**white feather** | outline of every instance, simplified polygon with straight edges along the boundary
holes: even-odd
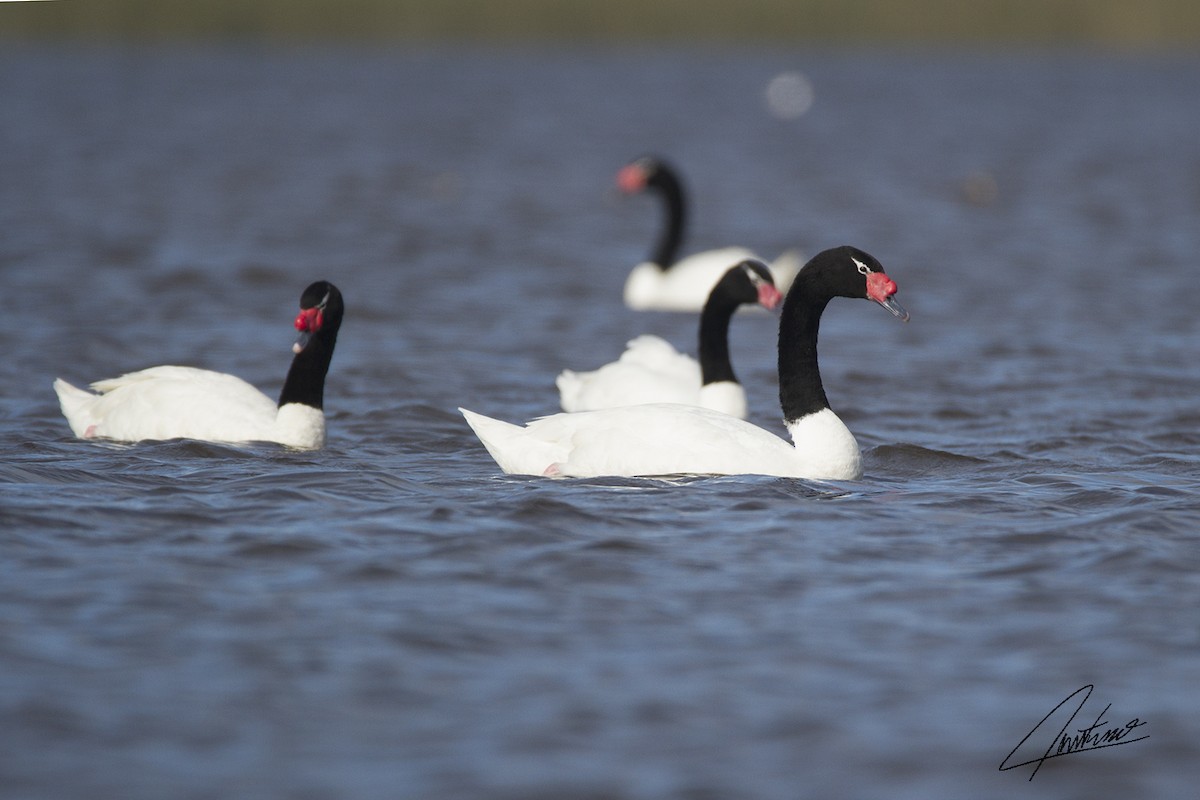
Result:
[[[758,258],[751,251],[737,246],[695,253],[678,260],[666,270],[651,262],[644,262],[634,267],[627,278],[624,288],[624,301],[630,309],[693,312],[701,311],[712,289],[730,267],[748,258]],[[784,295],[804,262],[797,251],[788,250],[769,265],[776,286]]]
[[[76,436],[134,442],[180,438],[224,442],[268,441],[309,450],[322,447],[325,439],[324,414],[318,409],[295,403],[281,407],[255,387],[233,375],[182,366],[159,366],[92,383],[93,395],[57,378],[54,384],[65,417]]]
[[[646,476],[681,474],[755,474],[813,479],[848,480],[862,477],[861,457],[854,437],[836,415],[827,408],[788,425],[793,443],[735,417],[693,405],[651,404],[575,413],[562,413],[536,419],[523,427],[459,409],[504,473],[563,477]]]
[[[657,402],[699,404],[701,391],[701,370],[698,362],[690,356],[680,353],[669,343],[657,336],[646,334],[630,340],[619,359],[592,371],[580,372],[565,369],[556,379],[562,410],[570,412]]]

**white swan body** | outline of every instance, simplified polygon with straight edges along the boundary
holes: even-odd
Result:
[[[622,356],[616,361],[590,372],[563,371],[556,379],[563,411],[575,412],[654,403],[697,405],[744,419],[748,413],[744,388],[736,381],[723,381],[702,385],[700,366],[694,358],[678,352],[667,342],[656,336],[646,334],[631,340]]]
[[[59,378],[53,383],[63,412],[74,434],[81,438],[132,442],[180,438],[227,443],[266,441],[306,450],[324,447],[326,431],[323,403],[324,384],[344,310],[341,294],[332,284],[321,280],[309,286],[301,296],[301,310],[294,323],[301,334],[293,349],[295,355],[277,403],[242,379],[232,375],[184,366],[162,366],[150,368],[90,384],[95,393],[84,391]]]
[[[828,409],[787,425],[793,444],[759,427],[726,414],[690,405],[651,404],[576,413],[560,413],[535,420],[522,427],[461,409],[466,420],[504,473],[558,477],[651,476],[682,474],[753,474],[810,479],[851,480],[862,476],[861,456],[855,439],[838,417]]]
[[[565,370],[556,378],[563,410],[570,412],[656,402],[694,404],[701,390],[701,373],[699,364],[694,358],[678,352],[671,344],[657,336],[646,334],[630,340],[618,360],[588,372]]]
[[[738,247],[728,247],[691,254],[677,261],[666,269],[652,262],[643,262],[632,269],[624,283],[624,303],[633,310],[654,310],[680,312],[699,312],[716,284],[729,268],[740,261],[758,258],[749,249]],[[799,251],[788,250],[768,265],[776,286],[784,294],[803,264]]]
[[[325,446],[325,419],[321,410],[297,402],[281,406],[246,381],[232,375],[182,366],[158,366],[90,384],[96,395],[58,378],[54,384],[64,415],[76,436],[130,442],[179,438],[220,442],[268,441],[303,449],[316,449]]]
[[[649,404],[546,416],[521,427],[460,408],[461,413],[501,469],[507,473],[559,477],[642,476],[685,474],[753,474],[827,480],[855,480],[862,476],[861,454],[854,436],[830,408],[820,378],[816,349],[820,317],[832,297],[864,298],[874,301],[905,321],[909,314],[893,299],[897,287],[874,258],[857,248],[842,247],[820,252],[801,270],[784,303],[779,330],[779,371],[780,401],[791,443],[763,429],[729,415],[695,405]]]
[[[728,330],[732,317],[740,306],[755,303],[772,310],[783,300],[765,263],[748,258],[726,269],[706,300],[699,322],[698,360],[681,353],[659,336],[643,335],[631,340],[618,360],[589,372],[564,371],[556,378],[562,410],[572,412],[650,403],[676,403],[702,406],[740,418],[748,414],[745,391],[735,376],[729,355]]]

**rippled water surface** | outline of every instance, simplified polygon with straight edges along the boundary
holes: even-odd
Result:
[[[724,50],[344,50],[5,48],[0,54],[0,349],[0,796],[18,798],[351,798],[1191,797],[1199,776],[1200,367],[1195,289],[1200,238],[1200,62],[1193,58]],[[555,373],[609,361],[633,333],[655,332],[690,347],[696,322],[684,315],[627,312],[618,301],[626,270],[647,252],[659,220],[652,202],[613,191],[615,169],[643,151],[664,152],[684,167],[695,198],[691,246],[746,244],[766,254],[854,243],[882,260],[914,318],[905,326],[870,304],[835,300],[822,327],[822,361],[828,395],[865,450],[865,479],[836,485],[754,477],[561,481],[503,477],[456,412],[457,405],[516,421],[556,410]],[[49,386],[56,375],[81,383],[155,364],[183,363],[236,373],[276,395],[286,369],[300,289],[322,277],[341,286],[348,309],[326,391],[330,444],[317,454],[177,441],[127,446],[73,440]],[[1006,756],[1060,701],[1087,684],[1096,687],[1072,725],[1061,714],[1027,742],[1024,760],[1044,754],[1060,728],[1121,727],[1136,718],[1148,739],[1021,768],[999,771]],[[774,316],[735,319],[732,349],[757,422],[781,433],[774,375]],[[772,77],[796,70],[811,80],[816,102],[797,120],[771,116],[762,95]]]

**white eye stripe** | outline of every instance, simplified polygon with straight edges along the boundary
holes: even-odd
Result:
[[[873,271],[865,264],[852,257],[851,256],[851,260],[855,263],[860,274],[867,275]]]
[[[743,270],[751,282],[753,286],[757,287],[765,283],[764,278],[755,271],[755,270],[748,266],[742,266]]]

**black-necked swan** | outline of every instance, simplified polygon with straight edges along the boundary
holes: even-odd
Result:
[[[60,378],[53,383],[64,415],[76,437],[131,442],[180,438],[227,443],[258,441],[274,442],[300,449],[318,449],[325,444],[325,421],[323,411],[324,385],[344,311],[342,295],[330,282],[318,281],[304,290],[295,324],[301,335],[293,347],[295,355],[277,403],[237,376],[183,366],[158,366],[90,384],[97,394],[78,389]]]
[[[664,205],[665,225],[649,260],[634,267],[627,278],[624,288],[624,302],[633,310],[700,311],[714,286],[731,264],[758,256],[742,247],[728,247],[705,251],[678,258],[686,224],[686,202],[684,190],[677,171],[664,160],[653,156],[643,156],[622,168],[617,175],[617,186],[627,194],[651,191],[659,195]],[[797,251],[787,251],[770,265],[777,288],[785,292],[801,266]]]
[[[757,303],[771,311],[782,299],[768,268],[760,261],[748,259],[730,268],[712,290],[700,316],[698,360],[679,352],[661,337],[646,334],[629,341],[620,359],[589,372],[563,371],[556,379],[562,410],[572,412],[659,402],[697,405],[742,418],[747,416],[746,395],[732,368],[728,339],[729,324],[740,305]]]
[[[870,298],[904,321],[909,315],[894,299],[897,288],[876,259],[856,248],[846,246],[820,252],[799,272],[782,306],[778,349],[779,392],[785,425],[793,443],[743,420],[705,408],[675,404],[652,404],[574,413],[559,413],[519,426],[459,409],[504,473],[560,477],[643,476],[686,474],[756,474],[813,479],[850,480],[862,477],[861,455],[854,437],[829,406],[818,369],[817,342],[820,317],[832,297]]]

